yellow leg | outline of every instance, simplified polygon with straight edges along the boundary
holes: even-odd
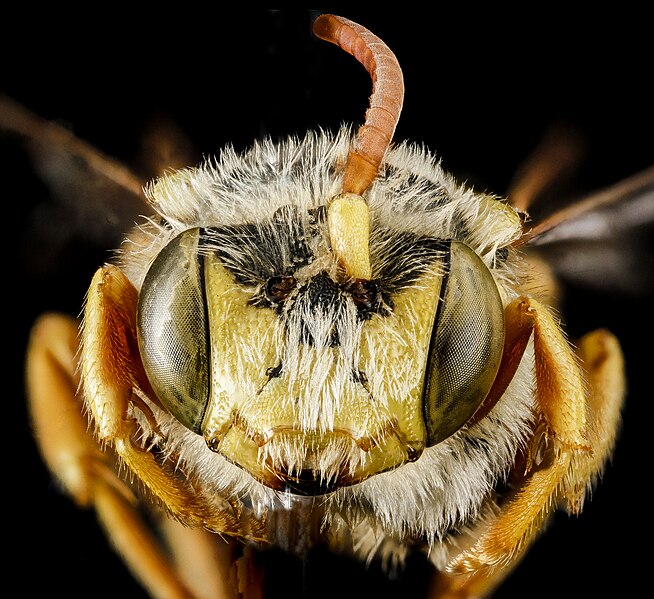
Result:
[[[87,433],[88,423],[82,415],[82,402],[76,395],[79,382],[76,375],[75,357],[78,345],[78,331],[75,319],[56,314],[46,314],[37,321],[32,329],[27,352],[26,379],[30,414],[36,440],[43,459],[51,472],[80,506],[88,506],[92,503],[93,489],[89,488],[96,477],[95,472],[105,468],[106,458]]]
[[[193,596],[199,599],[264,599],[262,595],[263,583],[263,573],[260,569],[250,547],[236,540],[223,537],[202,529],[186,527],[174,520],[167,518],[161,521],[159,528],[172,552],[176,567],[181,577],[193,592]]]
[[[82,402],[76,394],[78,386],[75,367],[78,329],[75,320],[65,316],[49,314],[42,317],[33,328],[27,353],[27,384],[29,405],[35,437],[44,460],[53,474],[81,507],[94,507],[107,535],[134,575],[154,597],[169,598],[191,598],[191,594],[177,576],[171,562],[136,510],[136,499],[130,489],[114,474],[110,457],[100,449],[88,431],[88,422],[82,413]]]
[[[597,481],[613,452],[621,423],[621,415],[626,388],[624,361],[619,341],[608,330],[600,329],[586,335],[579,340],[578,354],[586,370],[589,386],[591,391],[588,398],[587,435],[593,452],[574,456],[572,469],[573,477],[567,484],[565,498],[567,510],[571,513],[579,513],[583,506],[583,501],[587,490]]]
[[[437,572],[428,592],[429,597],[435,599],[482,599],[490,597],[517,565],[520,561],[518,555],[509,568],[496,568],[492,569],[486,568],[469,575],[452,575],[445,572]]]
[[[497,516],[488,522],[478,525],[473,545],[455,556],[448,565],[447,572],[439,574],[434,589],[434,597],[487,597],[511,571],[542,528],[545,521],[558,507],[566,507],[572,514],[580,511],[586,491],[599,475],[613,448],[624,394],[624,376],[620,348],[614,337],[605,331],[595,332],[582,339],[578,358],[567,343],[557,323],[547,309],[534,300],[519,299],[507,309],[507,325],[516,339],[525,337],[515,331],[532,331],[534,340],[537,420],[527,458],[527,470],[522,477],[519,471],[515,493],[500,508]]]
[[[138,353],[136,331],[137,291],[120,269],[114,266],[105,266],[97,271],[89,288],[85,310],[80,359],[82,383],[86,404],[91,414],[99,439],[113,446],[121,461],[162,504],[170,514],[184,524],[234,536],[258,540],[263,538],[265,522],[255,518],[234,501],[218,496],[214,493],[203,493],[201,485],[180,476],[176,470],[176,459],[171,455],[163,462],[134,442],[140,432],[137,423],[129,414],[129,408],[135,405],[142,410],[147,409],[139,396],[144,395],[156,400],[148,382]]]
[[[78,325],[72,318],[52,314],[42,317],[34,327],[28,348],[27,377],[29,404],[36,438],[45,463],[79,505],[93,507],[110,540],[133,574],[153,597],[171,599],[208,597],[207,583],[215,588],[210,596],[231,599],[256,597],[252,577],[257,574],[247,555],[235,561],[234,546],[202,528],[256,538],[263,524],[226,499],[205,496],[201,491],[136,443],[139,436],[136,421],[129,415],[134,406],[147,409],[133,393],[150,393],[135,347],[134,321],[136,312],[136,291],[116,267],[106,267],[98,271],[89,291],[82,334],[83,348],[78,352]],[[116,474],[117,462],[127,467],[178,520],[199,530],[183,530],[181,524],[168,524],[155,533],[141,517],[141,508],[151,512],[152,505],[143,503]],[[203,563],[205,582],[187,584],[184,578],[193,579],[190,563],[194,568]],[[79,384],[77,366],[80,357],[83,386]],[[160,517],[165,523],[166,514],[156,512],[152,518]],[[85,407],[90,413],[92,427],[84,414]],[[85,404],[77,391],[84,389]]]

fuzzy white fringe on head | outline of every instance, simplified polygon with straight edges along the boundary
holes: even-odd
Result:
[[[263,141],[241,156],[227,148],[215,161],[162,178],[148,190],[151,203],[164,221],[143,226],[130,252],[123,253],[121,263],[137,288],[142,284],[142,274],[163,246],[177,233],[193,227],[237,226],[270,220],[282,208],[295,205],[299,214],[306,215],[320,207],[340,191],[341,168],[352,142],[351,130],[344,128],[335,137],[325,133],[311,133],[301,140],[292,139],[280,144]],[[367,520],[391,535],[409,534],[436,543],[451,531],[478,514],[490,490],[507,472],[527,434],[532,412],[531,359],[528,351],[512,384],[488,416],[474,426],[462,429],[439,445],[427,449],[417,462],[405,464],[393,472],[378,474],[355,486],[343,488],[323,500],[327,522],[341,518],[355,526]],[[410,257],[386,246],[403,233],[466,242],[482,259],[494,277],[505,302],[512,297],[513,272],[510,262],[496,264],[495,252],[520,235],[520,228],[509,220],[506,226],[497,226],[498,211],[493,209],[489,198],[457,184],[425,150],[406,144],[390,148],[377,178],[365,195],[371,209],[371,251],[373,274],[383,271],[386,260],[403,260],[407,270],[417,267]],[[180,467],[211,492],[235,494],[259,511],[281,509],[278,495],[217,454],[210,451],[201,436],[192,433],[162,411],[159,417],[170,454],[178,456]],[[307,453],[272,445],[266,451],[275,453],[278,460],[285,450],[290,464]],[[305,428],[312,428],[322,415],[307,408]],[[314,253],[328,252],[328,239],[311,242]],[[341,454],[324,459],[332,465],[348,462]],[[333,447],[329,450],[338,453],[343,448]],[[333,401],[339,402],[337,389]]]

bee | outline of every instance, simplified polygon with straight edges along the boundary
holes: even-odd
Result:
[[[531,543],[562,494],[574,512],[611,453],[621,405],[621,390],[612,393],[609,430],[589,441],[582,399],[561,414],[559,399],[538,404],[529,364],[545,356],[544,379],[564,375],[585,398],[588,374],[560,332],[541,278],[527,286],[525,279],[538,277],[525,256],[525,238],[538,238],[509,203],[453,182],[432,157],[407,144],[380,148],[347,129],[330,137],[313,135],[278,146],[265,141],[240,156],[227,150],[216,163],[164,177],[149,190],[158,213],[133,232],[114,265],[106,267],[88,292],[80,370],[89,413],[102,446],[136,477],[135,487],[101,468],[92,480],[112,481],[102,499],[114,505],[102,517],[117,516],[118,525],[105,521],[115,543],[136,524],[136,511],[123,506],[122,498],[143,495],[185,524],[240,539],[236,547],[271,543],[299,555],[317,542],[368,560],[402,561],[409,549],[425,547],[430,560],[446,573],[437,583],[441,592],[490,592]],[[475,563],[475,548],[493,522],[509,522],[504,510],[528,488],[548,494],[544,502],[522,501],[525,531],[511,532],[509,548],[486,542],[495,563]],[[353,22],[322,18],[334,38],[369,65],[368,50],[380,42]],[[116,390],[116,375],[133,377],[128,404],[117,420],[111,411],[124,400],[88,399],[94,386]],[[142,563],[157,542],[151,541],[148,551],[132,556],[123,548],[129,562],[153,594],[165,577],[176,579],[172,566],[152,584]],[[191,321],[196,332],[185,367],[177,359],[186,335],[169,325]],[[508,308],[524,297],[537,323],[523,329]],[[610,354],[611,380],[620,383],[620,356],[612,336],[602,336]],[[453,390],[451,403],[435,398],[455,387],[468,374],[469,405]],[[127,310],[126,343],[113,335],[126,321],[121,309],[128,300],[136,308]],[[444,385],[437,376],[478,355]],[[42,418],[39,435],[48,460],[49,431]],[[93,310],[109,310],[111,325],[103,329]],[[168,374],[174,371],[193,392],[175,387]],[[97,365],[122,371],[107,373],[108,382],[98,381]],[[164,329],[164,355],[150,348]],[[201,400],[218,384],[226,386],[217,399]],[[397,96],[393,108],[369,113],[399,117]],[[374,120],[366,130],[393,135]],[[517,330],[525,333],[525,348],[509,335]],[[202,193],[205,188],[221,200],[215,207]],[[51,372],[44,380],[50,396],[56,379]],[[208,306],[209,298],[224,298],[222,307]],[[377,93],[386,81],[373,71]],[[444,495],[425,506],[438,488]],[[550,476],[550,488],[536,480]],[[544,345],[538,352],[534,330]],[[355,139],[364,149],[351,151]],[[113,290],[121,299],[108,301]]]

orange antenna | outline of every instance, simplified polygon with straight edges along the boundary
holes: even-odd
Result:
[[[364,123],[359,130],[353,147],[348,155],[343,181],[342,193],[330,201],[328,208],[328,223],[332,249],[346,275],[354,279],[369,280],[372,276],[369,252],[369,234],[370,218],[368,205],[362,196],[377,176],[379,167],[390,144],[399,118],[403,102],[404,88],[402,72],[396,57],[382,40],[360,25],[341,17],[326,14],[320,16],[314,21],[313,30],[318,37],[335,44],[356,58],[366,69],[372,78],[373,90]]]
[[[403,75],[399,64],[394,54],[382,40],[360,25],[344,18],[328,14],[322,14],[314,22],[313,31],[319,38],[335,44],[356,58],[366,69],[372,78],[373,89],[364,124],[359,130],[355,146],[349,154],[343,184],[343,193],[353,193],[361,196],[375,178],[380,164],[391,142],[402,108],[404,93]]]

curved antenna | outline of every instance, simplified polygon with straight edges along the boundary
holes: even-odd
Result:
[[[402,108],[404,93],[403,75],[399,64],[394,54],[382,40],[363,27],[347,19],[335,15],[323,14],[314,21],[313,30],[318,37],[336,45],[356,58],[366,69],[372,78],[373,89],[364,124],[359,129],[355,145],[348,157],[343,184],[343,193],[353,193],[361,196],[375,178],[384,155],[391,142]]]
[[[353,279],[368,280],[372,278],[369,251],[369,235],[370,217],[367,202],[361,197],[377,176],[379,167],[390,144],[402,109],[404,90],[402,71],[395,56],[382,40],[360,25],[344,18],[324,13],[314,21],[313,30],[316,36],[326,41],[333,43],[353,56],[366,68],[373,82],[373,90],[364,123],[359,130],[353,146],[348,155],[343,180],[342,193],[331,200],[328,206],[328,224],[332,248],[339,263],[347,276]]]

